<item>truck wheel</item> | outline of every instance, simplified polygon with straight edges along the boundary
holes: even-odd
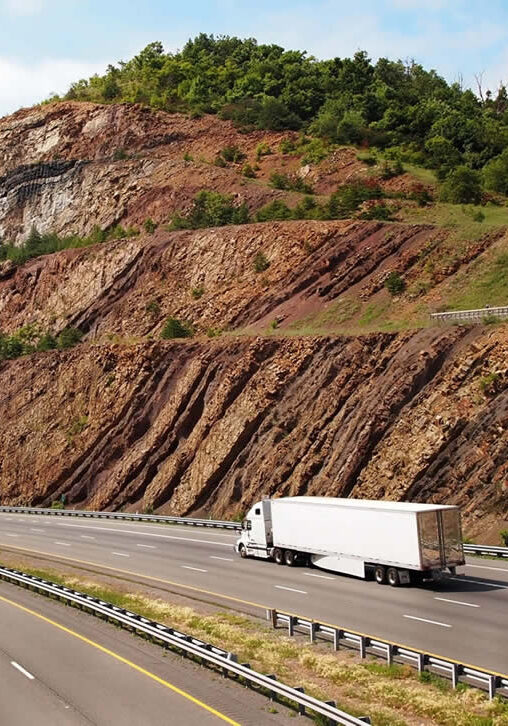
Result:
[[[399,586],[400,582],[399,573],[397,569],[392,567],[388,569],[387,574],[387,579],[390,586],[395,587]]]
[[[284,555],[285,564],[290,567],[294,565],[296,560],[296,554],[295,552],[290,550],[286,550],[284,554]]]
[[[284,555],[283,551],[279,548],[275,548],[273,555],[275,563],[279,565],[283,565],[284,563]]]
[[[375,579],[378,584],[385,584],[386,580],[386,572],[384,567],[380,565],[379,565],[375,567],[374,576]]]
[[[242,543],[239,548],[239,553],[241,558],[247,558],[247,552],[245,547]]]

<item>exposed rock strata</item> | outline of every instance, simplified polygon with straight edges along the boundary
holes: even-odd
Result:
[[[502,330],[482,332],[456,328],[441,332],[372,335],[361,338],[256,339],[230,342],[151,344],[132,347],[80,347],[68,353],[51,352],[1,365],[0,430],[0,489],[2,502],[46,505],[65,493],[70,504],[95,508],[148,507],[181,515],[205,511],[221,517],[237,513],[262,495],[302,493],[455,502],[463,506],[470,526],[487,513],[507,514],[508,386],[508,342]],[[484,393],[481,381],[490,373],[496,373],[495,388]]]

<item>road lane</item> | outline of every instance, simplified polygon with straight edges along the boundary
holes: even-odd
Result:
[[[0,583],[0,723],[12,726],[24,726],[37,723],[41,726],[108,726],[121,723],[126,726],[159,726],[170,721],[188,726],[217,726],[223,724],[250,726],[289,723],[289,713],[282,713],[275,719],[268,711],[269,703],[266,699],[228,680],[215,678],[209,671],[92,617],[4,583]]]
[[[0,515],[0,545],[30,548],[62,557],[62,548],[52,543],[56,540],[71,543],[64,556],[144,575],[256,604],[273,607],[371,634],[503,672],[508,672],[508,654],[499,635],[508,604],[508,567],[499,566],[500,571],[466,570],[467,576],[419,588],[398,588],[380,587],[374,583],[303,568],[279,567],[269,562],[239,559],[232,551],[237,535],[213,530],[196,530],[121,522],[65,522],[42,516],[38,522],[45,522],[42,534],[31,531],[34,517],[29,515],[12,521]],[[426,620],[447,624],[446,632],[431,632]],[[450,600],[469,603],[471,607],[451,604]],[[16,541],[7,538],[8,533],[18,535]],[[221,602],[213,594],[206,597]],[[248,607],[242,603],[232,603],[238,607]]]

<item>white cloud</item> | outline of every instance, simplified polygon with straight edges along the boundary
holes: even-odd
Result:
[[[27,64],[5,57],[0,56],[0,116],[13,112],[22,106],[30,106],[45,99],[53,92],[60,93],[66,92],[71,83],[82,78],[87,78],[95,73],[103,73],[108,62],[89,63],[65,59],[48,59],[39,61],[33,64]]]
[[[13,15],[29,16],[34,15],[42,11],[46,5],[45,0],[3,0],[2,7],[8,12]]]

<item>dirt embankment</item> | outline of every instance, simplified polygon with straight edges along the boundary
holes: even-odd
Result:
[[[469,531],[508,515],[506,493],[508,482],[508,344],[501,330],[472,332],[456,327],[448,331],[373,335],[355,339],[310,338],[287,340],[263,339],[138,345],[130,348],[82,346],[67,353],[51,352],[2,364],[1,376],[0,487],[3,502],[47,505],[64,493],[70,505],[98,508],[148,508],[178,514],[206,513],[225,517],[242,511],[262,495],[312,494],[456,502],[464,507]]]

